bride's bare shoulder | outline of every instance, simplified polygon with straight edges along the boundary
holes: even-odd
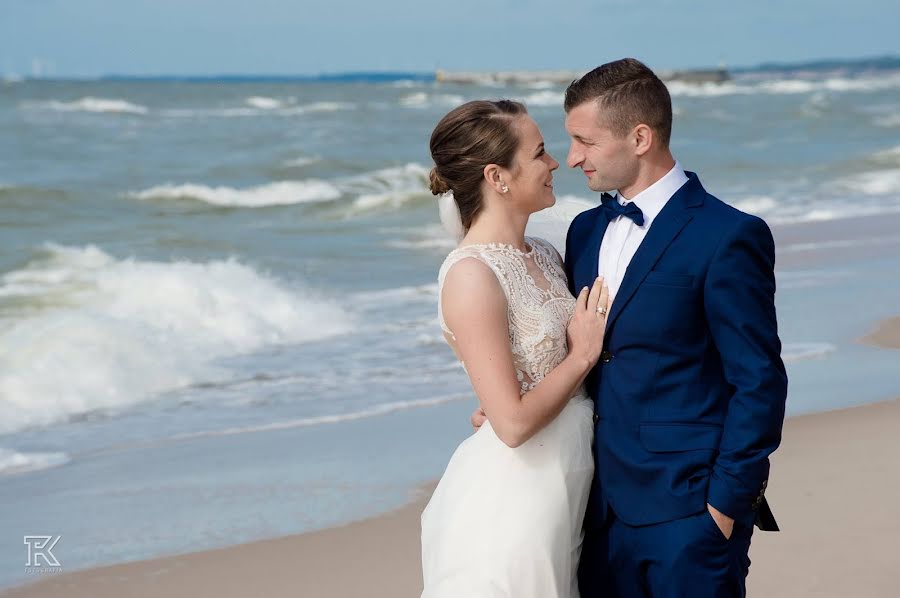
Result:
[[[497,292],[503,295],[501,286],[494,272],[488,264],[473,256],[466,256],[452,262],[447,268],[443,274],[442,294],[446,297],[450,294],[477,297],[488,297]]]

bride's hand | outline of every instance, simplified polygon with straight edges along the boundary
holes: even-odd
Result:
[[[485,413],[481,407],[478,407],[472,414],[470,418],[471,425],[476,432],[478,431],[485,421],[487,421],[487,417]]]
[[[567,327],[567,333],[569,353],[587,360],[592,368],[596,363],[602,350],[607,315],[611,306],[608,287],[603,281],[603,277],[598,277],[591,288],[584,287],[578,295],[574,313]],[[603,306],[602,310],[598,311],[598,306]]]

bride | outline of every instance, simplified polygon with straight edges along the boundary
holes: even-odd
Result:
[[[582,523],[593,472],[592,441],[592,404],[581,384],[601,353],[609,293],[600,278],[574,298],[569,293],[560,255],[548,242],[523,235],[530,214],[554,205],[552,174],[560,165],[546,152],[541,133],[521,103],[503,100],[469,102],[451,111],[437,124],[429,143],[435,166],[430,175],[432,193],[442,194],[442,212],[450,208],[460,227],[461,241],[444,262],[439,273],[439,318],[447,341],[463,364],[488,421],[458,447],[422,516],[423,598],[577,598],[576,574],[582,539]]]

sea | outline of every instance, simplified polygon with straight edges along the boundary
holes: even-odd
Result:
[[[568,144],[563,125],[563,85],[539,80],[517,86],[440,83],[429,76],[318,78],[0,80],[0,588],[85,567],[217,547],[323,528],[387,511],[408,501],[423,484],[439,477],[455,446],[469,433],[468,415],[477,404],[464,371],[442,339],[436,313],[437,269],[455,242],[443,229],[427,182],[429,133],[446,112],[469,99],[508,98],[523,101],[543,131],[548,151],[563,164],[555,176],[557,206],[535,216],[528,231],[560,244],[572,216],[599,203],[579,174],[564,167]],[[859,342],[879,321],[900,311],[900,59],[762,67],[737,71],[724,83],[669,82],[674,108],[673,152],[685,168],[698,173],[706,189],[738,208],[767,219],[778,240],[778,314],[790,382],[789,415],[846,407],[900,396],[899,354]],[[50,536],[58,566],[28,567],[28,536]]]

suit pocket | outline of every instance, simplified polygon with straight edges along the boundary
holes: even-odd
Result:
[[[660,423],[640,423],[640,440],[645,449],[651,452],[678,452],[694,450],[719,450],[722,433],[722,426],[715,424],[658,422]]]
[[[644,281],[645,284],[659,285],[677,287],[693,287],[694,276],[686,274],[682,274],[658,271],[650,271],[647,275]]]

